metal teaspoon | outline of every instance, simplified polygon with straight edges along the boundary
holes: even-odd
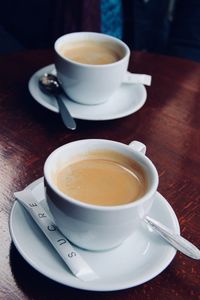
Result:
[[[65,125],[68,129],[75,130],[76,128],[76,124],[74,120],[68,110],[64,103],[62,98],[60,95],[62,91],[61,87],[58,81],[56,76],[52,74],[49,74],[45,73],[39,80],[39,85],[42,91],[47,93],[48,94],[53,94],[56,99],[59,107],[59,111],[61,115],[63,121]]]
[[[144,219],[145,222],[152,227],[152,229],[156,231],[158,233],[170,244],[176,249],[188,256],[194,259],[200,260],[200,251],[197,247],[187,240],[180,235],[173,232],[167,227],[156,220],[153,219],[148,216],[147,215]]]

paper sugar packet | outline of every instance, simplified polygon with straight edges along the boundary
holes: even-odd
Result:
[[[97,274],[95,273],[87,263],[73,247],[69,241],[66,238],[59,230],[55,224],[41,205],[35,198],[31,191],[25,189],[22,191],[14,193],[14,195],[19,202],[23,205],[43,232],[52,245],[59,254],[73,274],[78,278],[84,281],[89,281],[94,280],[98,278]]]

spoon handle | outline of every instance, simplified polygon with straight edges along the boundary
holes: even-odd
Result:
[[[76,128],[76,124],[74,120],[68,110],[64,103],[64,102],[61,96],[59,95],[55,95],[59,107],[59,111],[61,115],[63,121],[65,125],[68,129],[75,130]]]
[[[187,240],[178,234],[174,233],[168,228],[167,227],[156,220],[153,219],[148,216],[146,216],[144,220],[147,224],[148,224],[155,230],[170,244],[175,248],[186,255],[194,259],[200,260],[200,251],[197,247]]]

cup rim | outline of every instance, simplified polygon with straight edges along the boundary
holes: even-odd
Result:
[[[153,163],[148,157],[141,153],[132,149],[129,145],[111,140],[103,139],[83,139],[81,140],[74,141],[63,145],[55,149],[47,158],[44,165],[44,176],[45,180],[55,194],[62,198],[62,200],[69,202],[74,205],[77,206],[93,210],[104,211],[110,211],[123,210],[139,206],[150,199],[154,195],[157,190],[159,180],[157,171]],[[73,144],[88,143],[100,142],[117,144],[127,149],[129,149],[129,153],[133,152],[136,157],[138,156],[148,167],[153,176],[152,185],[145,195],[133,202],[125,204],[111,206],[107,206],[91,204],[83,202],[66,195],[58,189],[52,181],[48,172],[48,167],[52,160],[55,155],[60,151],[64,151],[65,148]]]
[[[58,38],[57,39],[54,44],[54,50],[58,56],[59,57],[65,61],[74,65],[92,69],[93,68],[108,68],[108,67],[120,64],[130,56],[130,50],[127,44],[121,40],[113,36],[107,34],[96,32],[82,31],[84,32],[76,32],[68,33],[63,35]],[[59,53],[58,48],[58,44],[62,42],[61,41],[71,36],[76,36],[74,35],[84,36],[82,35],[93,36],[98,36],[105,37],[106,39],[114,41],[124,47],[125,51],[125,55],[120,59],[115,62],[107,64],[101,64],[103,65],[97,64],[88,64],[80,63],[78,62],[65,57]]]

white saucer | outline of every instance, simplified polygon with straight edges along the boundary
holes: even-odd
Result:
[[[175,249],[169,245],[159,236],[147,228],[146,224],[142,224],[140,229],[120,246],[112,250],[103,252],[91,252],[77,248],[77,250],[95,271],[99,277],[96,281],[84,282],[73,276],[61,259],[55,251],[26,211],[18,202],[15,202],[11,211],[10,220],[10,232],[14,243],[17,249],[28,263],[42,274],[58,282],[68,286],[80,289],[98,291],[113,291],[133,287],[148,281],[157,275],[167,267],[174,257],[176,253]],[[177,233],[179,233],[179,224],[176,216],[172,208],[164,197],[157,193],[154,204],[149,215],[162,222]],[[29,186],[36,197],[45,207],[43,178],[40,178]]]
[[[108,120],[115,119],[127,116],[135,112],[141,108],[144,104],[146,100],[147,96],[146,90],[144,86],[140,84],[122,84],[121,86],[109,100],[105,103],[97,105],[83,105],[70,100],[63,93],[63,98],[70,112],[74,118],[86,120]],[[40,89],[38,83],[39,78],[45,73],[55,73],[55,68],[53,64],[45,67],[39,70],[33,74],[29,81],[28,87],[31,94],[33,98],[43,106],[50,110],[54,112],[59,112],[58,108],[57,103],[54,97],[49,95],[44,94]]]

